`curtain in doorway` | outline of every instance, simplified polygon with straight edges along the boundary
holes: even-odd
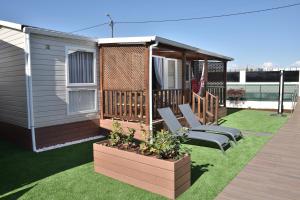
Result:
[[[204,72],[205,68],[205,64],[203,63],[202,67],[202,71],[200,81],[199,80],[200,84],[199,82],[200,86],[199,93],[200,96],[204,96],[205,91],[204,88],[205,84],[204,77],[205,70]]]
[[[163,73],[164,67],[164,59],[160,57],[153,57],[152,59],[153,67],[155,74],[156,85],[156,89],[163,89],[164,87]]]

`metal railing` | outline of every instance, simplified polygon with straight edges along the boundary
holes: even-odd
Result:
[[[244,96],[240,98],[240,100],[253,101],[277,101],[279,97],[279,85],[277,84],[227,84],[227,91],[231,89],[241,89],[245,90],[245,94]],[[284,87],[284,101],[287,102],[292,102],[293,100],[294,91],[296,90],[298,91],[299,90],[299,86],[295,84],[285,84]],[[227,100],[235,100],[229,95],[227,95]]]
[[[296,105],[298,101],[298,90],[296,89],[295,88],[294,93],[292,96],[292,106],[291,113],[293,113],[295,109]]]

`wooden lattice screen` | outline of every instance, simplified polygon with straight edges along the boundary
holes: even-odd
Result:
[[[206,86],[206,90],[214,95],[219,97],[219,104],[221,105],[225,105],[226,97],[226,71],[225,67],[224,62],[220,62],[208,61],[208,80]],[[202,66],[204,65],[204,61],[194,61],[193,64],[194,68],[194,72],[199,81],[202,71]]]
[[[103,90],[142,90],[145,88],[144,81],[145,57],[145,53],[146,47],[139,45],[131,46],[125,45],[127,46],[121,46],[103,47],[101,48],[103,55]]]
[[[224,71],[224,63],[222,62],[208,62],[208,85],[213,86],[223,86],[226,81],[225,79],[224,81],[224,73],[227,73],[225,72]]]
[[[211,86],[222,86],[224,83],[225,82],[224,77],[224,63],[222,62],[208,62],[208,82],[207,84]],[[202,67],[204,63],[203,61],[197,61],[193,62],[193,64],[196,68],[195,69],[196,73],[199,73],[201,76],[202,71]]]

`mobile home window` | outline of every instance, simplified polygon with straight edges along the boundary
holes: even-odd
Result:
[[[69,113],[77,113],[92,112],[96,111],[96,102],[95,100],[96,98],[95,93],[96,95],[96,90],[70,90],[69,93]]]
[[[97,93],[96,76],[95,77],[96,72],[96,68],[95,51],[91,50],[84,50],[69,48],[66,55],[67,87],[68,114],[75,114],[95,112],[97,111],[97,101],[96,97]]]
[[[94,84],[95,82],[95,72],[94,54],[93,52],[75,51],[69,50],[68,55],[68,75],[69,85],[86,84]]]

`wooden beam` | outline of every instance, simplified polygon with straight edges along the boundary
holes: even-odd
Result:
[[[178,59],[182,59],[182,55],[181,52],[167,52],[159,51],[155,50],[154,52],[153,50],[153,55],[161,56],[164,57]]]
[[[199,52],[186,49],[178,47],[170,46],[172,45],[162,44],[160,43],[158,47],[158,48],[154,49],[157,51],[164,51],[169,50],[178,52],[182,52],[185,51],[187,56],[187,58],[193,58],[195,60],[204,60],[206,58],[213,60],[225,61],[224,60],[224,59],[211,56],[206,54],[200,53]]]
[[[158,47],[159,48],[166,50],[172,50],[180,52],[187,50],[186,49],[178,47],[172,46],[173,45],[164,44],[160,43]]]
[[[150,113],[149,105],[150,107],[149,96],[149,62],[150,64],[149,55],[149,46],[147,45],[144,51],[144,83],[145,101],[145,113],[146,117],[145,122],[146,126],[149,126],[150,122],[150,116],[149,111]]]
[[[182,53],[183,51],[177,51],[170,50],[170,51],[158,49],[154,49],[153,51],[153,55],[155,55],[170,58],[178,59],[182,59]],[[212,60],[216,60],[215,58],[207,55],[201,54],[194,52],[190,52],[184,51],[185,53],[186,55],[186,60],[206,60],[204,59]]]

